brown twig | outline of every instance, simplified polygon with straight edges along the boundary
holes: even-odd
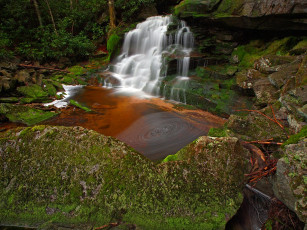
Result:
[[[242,142],[243,147],[245,147],[245,148],[259,156],[262,160],[264,162],[266,161],[265,156],[261,150],[257,147],[256,146],[246,142]]]
[[[259,180],[266,176],[271,175],[275,173],[277,168],[277,160],[269,160],[271,161],[267,162],[267,166],[264,167],[254,172],[247,174],[244,175],[247,177],[249,177],[249,183],[252,182],[256,184]]]
[[[275,142],[261,141],[251,141],[247,142],[244,143],[250,143],[265,144],[272,144],[276,145],[280,145],[284,144],[280,142]]]
[[[109,227],[115,227],[119,225],[119,223],[110,223],[108,224],[107,224],[97,228],[94,229],[97,230],[103,229]]]

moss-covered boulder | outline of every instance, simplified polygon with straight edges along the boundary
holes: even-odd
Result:
[[[17,90],[19,93],[27,98],[33,98],[35,100],[40,101],[45,99],[48,98],[48,93],[44,91],[41,87],[35,84],[32,85],[19,87],[18,86]]]
[[[180,152],[181,160],[155,164],[123,143],[111,137],[106,137],[95,132],[78,127],[59,127],[37,126],[30,128],[20,128],[0,134],[0,225],[21,225],[25,224],[48,229],[50,225],[55,224],[83,229],[91,229],[95,226],[99,226],[113,222],[133,223],[141,229],[224,229],[226,221],[230,219],[235,213],[242,201],[241,191],[247,162],[244,156],[244,151],[236,138],[216,139],[201,137]]]
[[[57,115],[57,113],[50,112],[46,112],[41,110],[32,108],[25,106],[14,105],[6,103],[2,103],[1,105],[0,103],[0,114],[4,115],[4,116],[12,122],[16,122],[25,124],[29,126],[34,125]]]
[[[306,173],[307,157],[306,153],[307,151],[307,143],[306,128],[305,130],[305,135],[299,143],[286,145],[284,151],[284,156],[278,161],[277,166],[277,170],[274,179],[273,187],[274,193],[278,199],[282,201],[287,207],[296,213],[300,219],[302,221],[307,224],[307,171]]]

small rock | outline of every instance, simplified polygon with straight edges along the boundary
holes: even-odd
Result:
[[[27,84],[28,83],[30,79],[30,75],[29,72],[28,72],[25,70],[20,70],[22,71],[17,71],[17,72],[14,77],[19,83]]]
[[[254,87],[253,87],[255,94],[257,98],[257,105],[262,105],[273,104],[279,97],[279,93],[276,88],[272,85],[268,78],[264,78],[259,80],[254,83]]]

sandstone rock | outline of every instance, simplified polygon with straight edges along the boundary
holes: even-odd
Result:
[[[243,89],[253,89],[255,82],[260,79],[265,78],[265,75],[258,71],[259,70],[252,69],[250,69],[246,71],[242,71],[236,74],[236,81],[237,85]]]
[[[278,72],[276,72],[268,76],[270,82],[278,89],[282,88],[287,81],[289,79],[294,76],[297,72],[299,68],[299,64],[298,63],[294,63],[292,64],[288,64],[280,66],[280,68],[278,68]]]
[[[10,79],[5,77],[0,76],[0,93],[1,91],[5,91],[9,89],[10,89]]]
[[[306,123],[299,121],[296,116],[295,116],[291,114],[290,113],[287,117],[287,121],[289,125],[289,127],[293,130],[294,130],[295,133],[299,132],[306,124]]]
[[[299,66],[299,62],[301,62],[300,58],[295,57],[291,56],[284,56],[270,55],[266,55],[262,57],[254,62],[254,67],[257,71],[258,70],[264,74],[272,74],[276,72],[281,71],[284,69],[290,68],[291,64],[289,63],[293,63],[292,65],[293,69],[296,63],[298,67]]]
[[[0,62],[0,69],[3,69],[13,71],[17,70],[18,66],[18,64],[19,60],[15,60],[17,61],[9,62],[4,62],[6,61]]]
[[[207,24],[214,23],[219,24],[223,23],[225,26],[238,28],[264,30],[306,30],[306,26],[307,22],[306,17],[302,19],[301,14],[307,13],[307,4],[306,0],[301,1],[301,0],[286,1],[280,0],[256,1],[252,0],[232,1],[224,0],[218,1],[202,0],[185,0],[175,7],[175,14],[182,18],[189,19],[193,16],[205,20]],[[290,16],[292,17],[285,17],[285,15]]]
[[[306,104],[300,108],[297,109],[297,110],[301,117],[302,116],[303,117],[305,122],[307,122],[307,104]]]
[[[296,87],[306,85],[307,83],[307,56],[306,54],[303,58],[302,63],[301,61],[300,67],[296,75]]]
[[[22,71],[17,71],[14,77],[19,83],[27,84],[30,80],[31,79],[30,76],[29,72],[25,70],[20,70]]]
[[[216,6],[220,3],[220,0],[195,0],[191,1],[183,1],[178,5],[176,7],[175,11],[177,15],[184,17],[192,16],[194,12],[197,12],[205,14],[205,13],[212,12]]]
[[[279,126],[275,123],[271,121],[267,118],[257,113],[249,112],[248,111],[248,115],[244,117],[235,115],[231,115],[228,120],[226,124],[227,128],[232,132],[231,136],[234,136],[241,139],[249,141],[256,140],[261,140],[268,139],[272,138],[277,141],[282,142],[287,139],[287,137]]]
[[[306,199],[307,195],[306,184],[307,174],[306,170],[307,154],[306,156],[307,148],[307,139],[305,139],[296,144],[293,144],[285,146],[284,157],[279,160],[277,164],[277,169],[276,174],[274,178],[273,188],[275,196],[285,204],[286,206],[297,214],[302,222],[307,223],[307,201]]]
[[[0,76],[3,76],[7,78],[11,78],[12,76],[13,75],[9,72],[5,70],[0,70]]]
[[[22,220],[24,224],[46,226],[41,223],[51,224],[56,223],[66,226],[83,224],[93,228],[109,223],[111,218],[115,221],[125,218],[125,222],[132,223],[141,229],[177,229],[181,228],[202,229],[224,229],[226,222],[235,213],[243,199],[241,191],[243,186],[244,175],[248,162],[245,157],[245,153],[237,138],[213,138],[201,137],[176,154],[183,159],[155,164],[144,157],[125,144],[111,137],[106,137],[95,132],[78,127],[60,127],[34,126],[36,127],[22,128],[0,133],[0,165],[2,169],[0,176],[0,225],[4,219],[7,224],[15,224]]]
[[[153,5],[149,5],[151,6],[148,6],[142,9],[141,13],[138,16],[138,20],[145,20],[149,17],[158,15],[158,13],[156,7]]]
[[[256,81],[253,88],[257,99],[257,104],[260,105],[273,104],[279,97],[279,93],[276,88],[272,85],[268,78],[264,78]]]
[[[15,82],[12,78],[12,77],[11,73],[5,70],[0,70],[0,92],[3,91],[7,91],[13,88],[15,84]]]

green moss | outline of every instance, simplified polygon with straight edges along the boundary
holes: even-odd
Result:
[[[211,128],[208,133],[208,136],[217,137],[226,137],[228,136],[227,127],[224,127],[220,128]]]
[[[70,100],[69,102],[70,104],[75,106],[87,112],[91,112],[92,110],[86,107],[81,105],[81,104],[74,100]]]
[[[305,39],[297,43],[293,48],[294,49],[307,49],[307,40],[305,37]]]
[[[25,86],[19,87],[18,86],[17,91],[26,97],[30,98],[39,99],[44,99],[48,97],[48,93],[43,90],[40,86],[36,85],[31,85],[29,86]]]
[[[285,37],[285,38],[273,41],[266,49],[265,52],[267,54],[285,55],[289,52],[289,50],[293,48],[293,46],[297,43],[297,39],[299,38],[293,37]]]
[[[19,101],[19,98],[15,97],[2,97],[4,98],[0,98],[0,103],[15,103]]]
[[[71,76],[79,76],[83,75],[87,72],[85,68],[81,66],[76,65],[76,66],[71,67],[68,69],[70,77]]]
[[[223,0],[216,11],[214,13],[214,17],[218,17],[216,18],[223,17],[228,17],[231,15],[236,15],[242,6],[244,2],[244,0],[235,0],[237,1],[229,0]]]
[[[293,37],[288,37],[281,39],[277,39],[267,43],[264,43],[258,40],[251,41],[251,42],[245,45],[238,46],[232,53],[232,57],[237,56],[240,62],[239,65],[240,68],[244,69],[253,67],[255,61],[261,57],[265,55],[271,54],[276,55],[286,55],[289,51],[297,42],[297,38]]]
[[[307,126],[304,126],[300,132],[294,135],[290,136],[290,138],[281,146],[283,146],[291,144],[295,144],[297,143],[302,139],[307,137]]]
[[[53,84],[49,83],[47,83],[45,87],[45,91],[47,92],[49,96],[55,96],[57,92],[57,91]]]
[[[178,154],[173,154],[175,155],[169,155],[161,162],[164,163],[171,161],[177,161],[178,159]]]
[[[0,113],[5,115],[11,122],[18,122],[23,123],[30,126],[36,124],[45,120],[49,119],[54,116],[58,114],[55,113],[42,111],[42,110],[35,109],[25,106],[19,106],[8,104],[0,104]]]
[[[256,47],[255,47],[250,44],[251,45],[240,46],[235,49],[232,54],[232,56],[237,56],[240,62],[239,65],[239,67],[244,68],[248,68],[253,67],[255,61],[261,57],[261,50]]]
[[[120,36],[119,36],[115,33],[113,33],[109,38],[107,42],[107,49],[109,53],[109,60],[112,57],[119,47],[121,39]]]
[[[58,90],[63,90],[64,89],[61,83],[56,81],[51,81],[52,85]]]
[[[75,84],[75,81],[73,77],[68,76],[64,76],[62,80],[63,83],[66,84],[70,85]]]
[[[34,102],[37,100],[34,98],[21,98],[20,101],[21,104],[29,104]]]

